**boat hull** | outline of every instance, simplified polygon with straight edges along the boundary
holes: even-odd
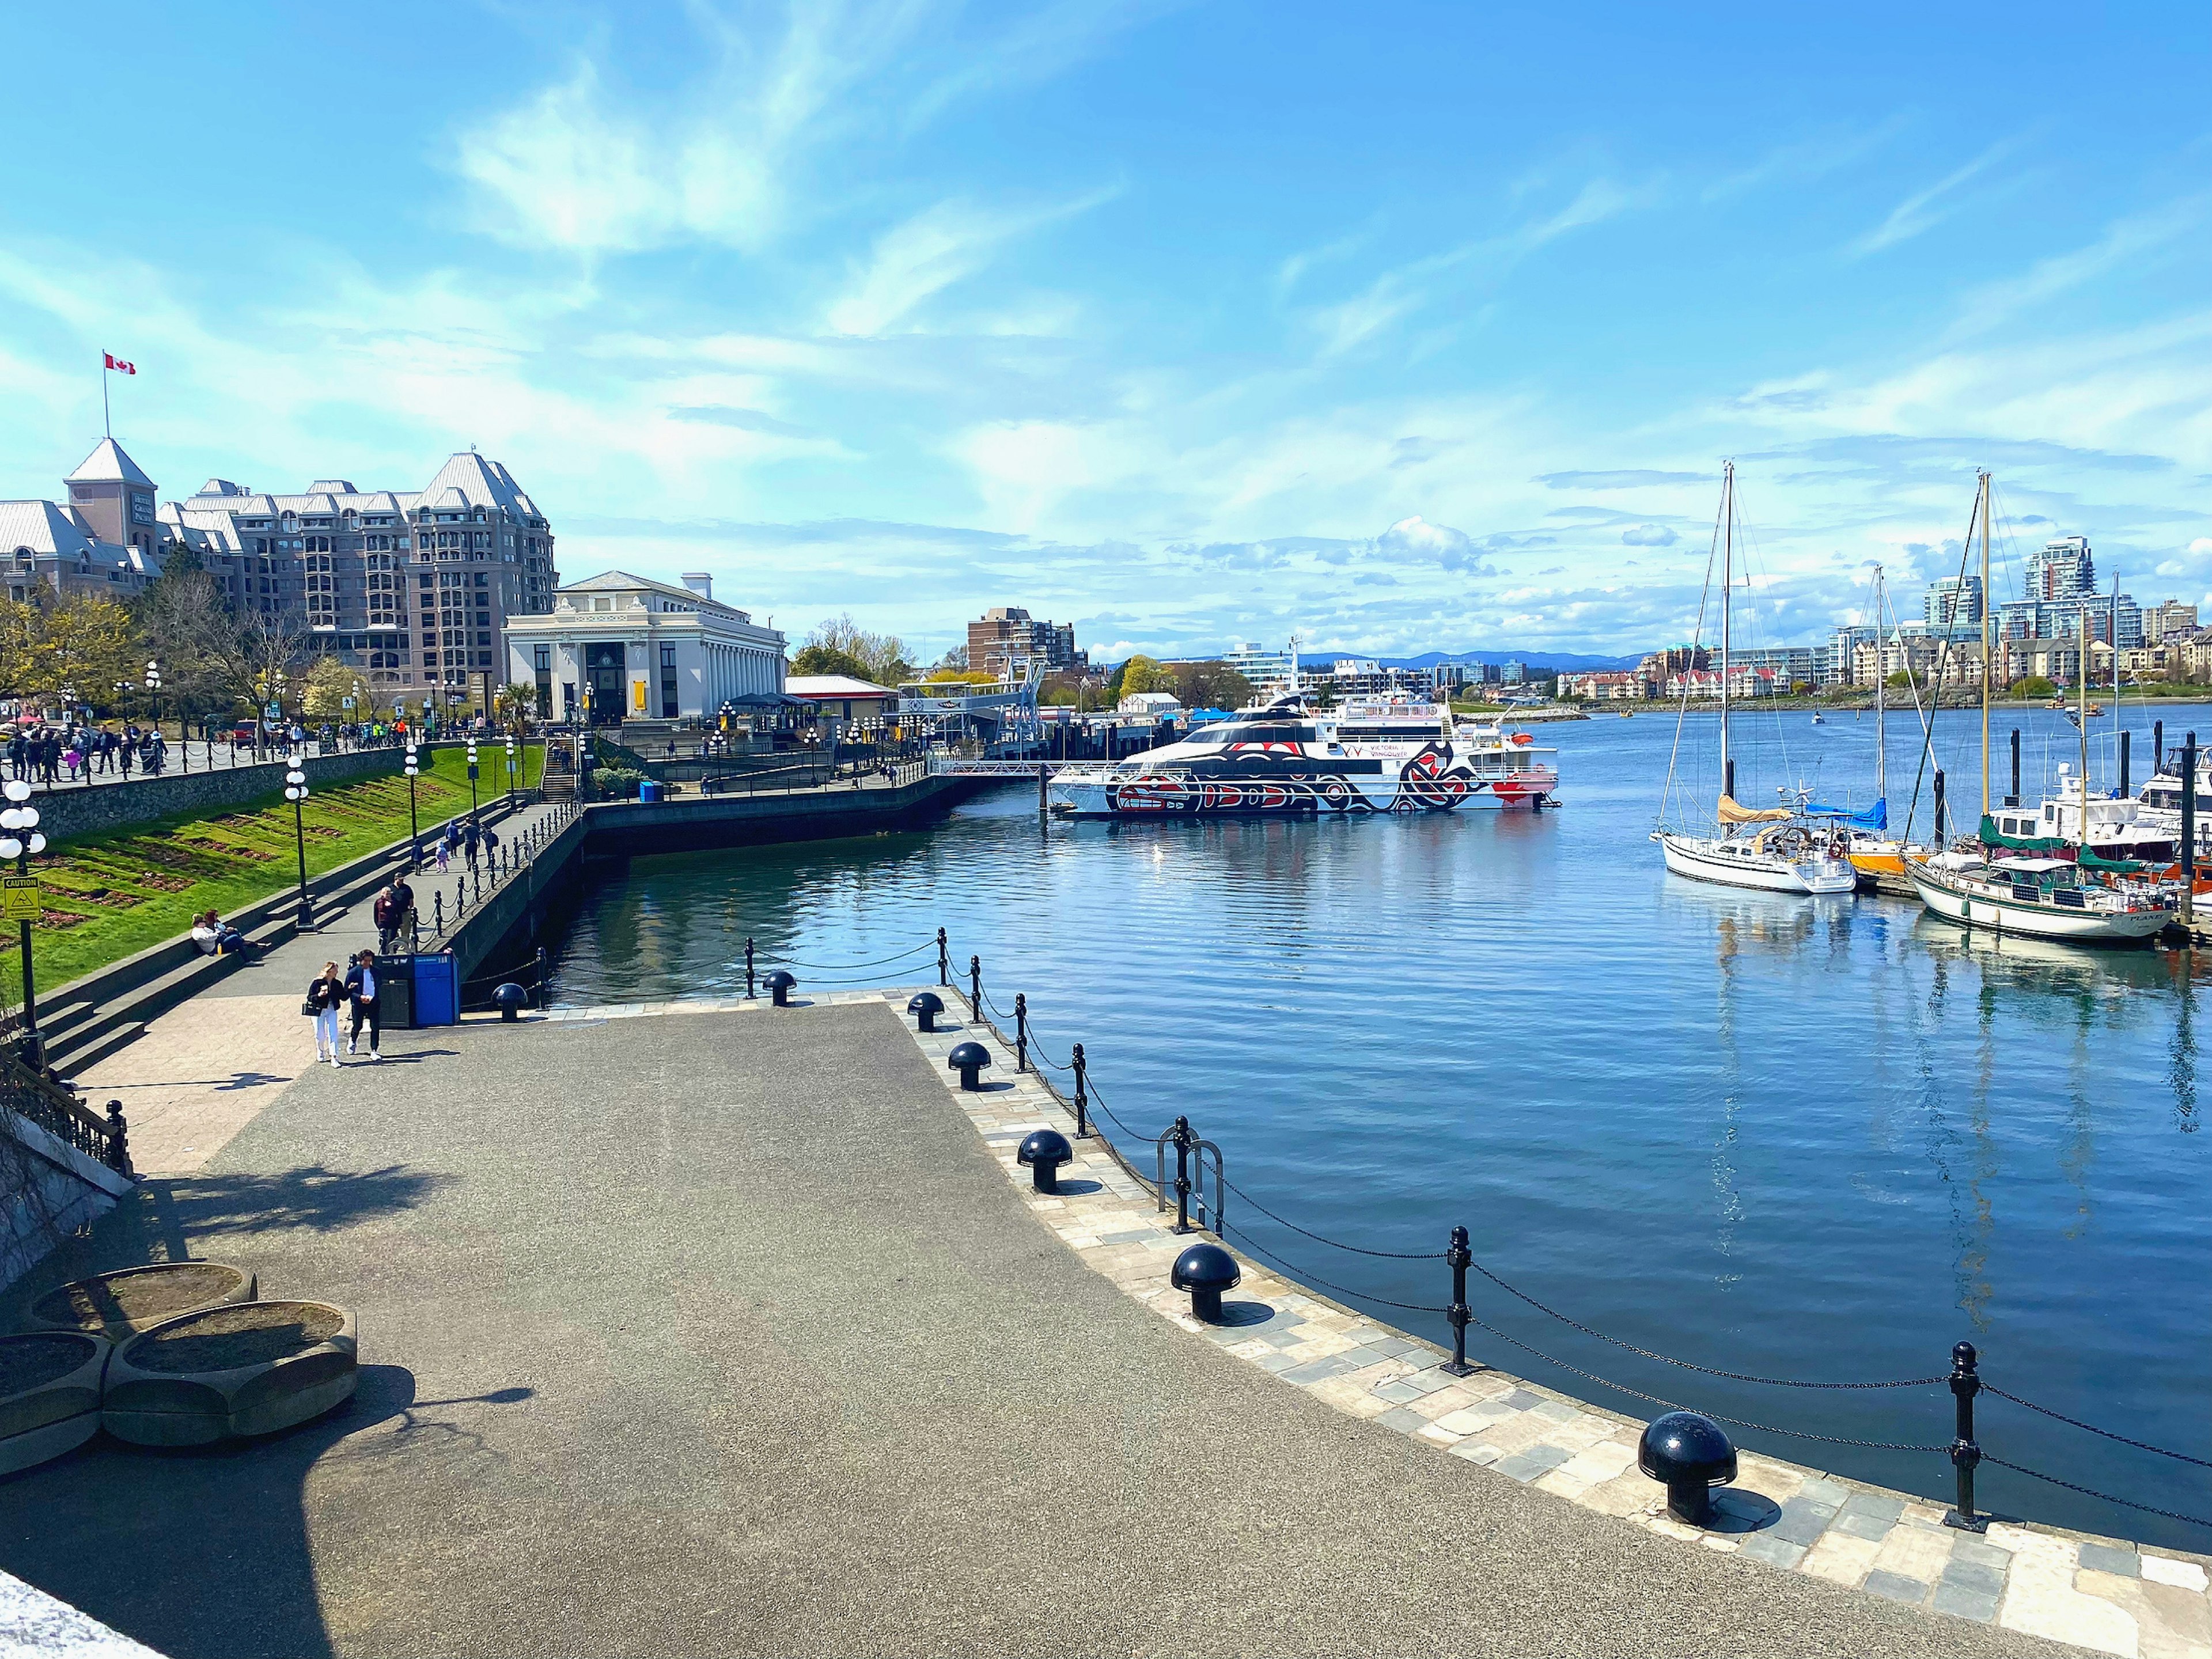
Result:
[[[1674,874],[1717,884],[1799,895],[1837,896],[1856,891],[1856,877],[1849,864],[1840,860],[1790,860],[1776,855],[1752,853],[1731,854],[1715,851],[1715,843],[1698,838],[1663,834],[1659,837],[1667,868]]]
[[[2088,945],[2141,943],[2153,937],[2173,919],[2172,912],[2159,909],[2122,912],[2074,910],[2003,896],[1946,881],[1921,866],[1911,865],[1906,872],[1925,907],[1932,915],[1972,926],[2054,941]]]
[[[1174,777],[1132,774],[1079,773],[1055,777],[1047,787],[1053,811],[1073,817],[1154,820],[1199,817],[1289,817],[1474,810],[1542,810],[1558,787],[1557,773],[1543,768],[1494,780],[1449,775],[1424,775],[1409,768],[1406,776],[1316,775],[1255,779]]]

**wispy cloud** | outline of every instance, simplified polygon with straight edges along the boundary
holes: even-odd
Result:
[[[1067,202],[1030,209],[994,209],[961,200],[942,202],[898,225],[878,240],[865,266],[856,270],[848,289],[827,308],[826,325],[835,334],[877,336],[901,326],[930,297],[984,269],[1004,244],[1048,225],[1078,216],[1109,199],[1116,191],[1109,187]]]
[[[2020,276],[1984,285],[1969,292],[1954,335],[1976,333],[2122,269],[2136,267],[2195,232],[2203,231],[2212,218],[2212,191],[2189,196],[2154,210],[2116,220],[2094,243],[2043,258]]]
[[[1324,357],[1340,356],[1384,331],[1394,323],[1430,304],[1443,279],[1467,271],[1495,281],[1544,246],[1575,231],[1602,222],[1638,204],[1644,193],[1603,178],[1587,181],[1571,201],[1553,213],[1528,220],[1499,234],[1474,240],[1383,272],[1359,293],[1334,305],[1317,307],[1310,315]]]
[[[1858,162],[1895,138],[1909,124],[1902,114],[1895,114],[1865,128],[1832,131],[1775,147],[1748,166],[1715,179],[1699,191],[1699,199],[1707,204],[1721,202],[1777,185],[1802,184],[1826,177]]]
[[[2021,139],[2015,137],[2000,140],[1936,182],[1900,201],[1881,224],[1850,245],[1850,252],[1862,258],[1917,237],[1956,210],[1955,193],[2018,147]]]

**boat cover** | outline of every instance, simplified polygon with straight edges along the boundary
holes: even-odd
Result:
[[[1719,822],[1730,824],[1786,821],[1795,815],[1787,808],[1757,810],[1744,807],[1727,794],[1718,797],[1717,811]]]
[[[1856,811],[1851,809],[1816,804],[1809,805],[1804,809],[1808,817],[1838,820],[1850,827],[1877,831],[1886,831],[1887,825],[1886,799],[1878,799],[1869,808]]]
[[[2081,849],[2076,860],[2081,867],[2123,873],[2137,873],[2146,867],[2141,861],[2124,859],[2107,859],[2095,854],[2094,849],[2086,847]]]

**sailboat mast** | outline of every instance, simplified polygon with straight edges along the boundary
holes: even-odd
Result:
[[[1724,463],[1723,526],[1723,582],[1721,644],[1720,762],[1723,794],[1732,794],[1729,765],[1729,675],[1732,579],[1733,460]]]
[[[2083,605],[2079,614],[2079,648],[2081,656],[2079,679],[2081,799],[2080,848],[2086,850],[2089,846],[2088,720],[2088,688],[2090,674],[2090,624],[2087,604]]]
[[[1881,671],[1884,654],[1881,648],[1883,610],[1885,592],[1882,567],[1876,565],[1875,570],[1875,624],[1877,635],[1876,725],[1876,800],[1886,800],[1886,720],[1885,674]]]
[[[1981,810],[1984,818],[1990,815],[1990,748],[1993,653],[1990,622],[1990,475],[1985,471],[1979,475],[1980,497],[1978,506],[1982,527],[1980,604],[1982,656]]]

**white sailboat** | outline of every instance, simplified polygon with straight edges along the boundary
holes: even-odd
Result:
[[[1733,461],[1725,464],[1720,527],[1723,547],[1720,675],[1720,754],[1722,787],[1715,808],[1717,835],[1691,835],[1662,823],[1653,833],[1671,873],[1725,885],[1803,895],[1838,895],[1854,892],[1857,876],[1843,853],[1842,841],[1789,807],[1759,810],[1744,807],[1733,798],[1734,779],[1729,753],[1732,587],[1735,513]],[[1674,751],[1678,755],[1689,701],[1686,683]],[[1666,800],[1672,801],[1674,769],[1671,759]]]

